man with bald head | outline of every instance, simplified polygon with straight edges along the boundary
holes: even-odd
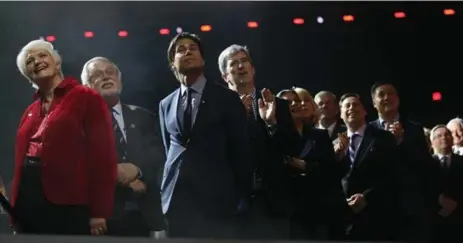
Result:
[[[463,155],[463,119],[459,118],[454,118],[448,122],[447,127],[452,134],[453,140],[453,151],[454,153],[459,155]]]
[[[112,218],[108,219],[108,234],[115,236],[140,236],[157,238],[164,235],[164,218],[162,214],[159,184],[161,168],[164,161],[162,142],[160,135],[158,121],[154,114],[140,107],[121,103],[120,96],[122,89],[121,72],[115,63],[104,57],[96,57],[91,59],[84,65],[81,76],[81,80],[83,84],[98,91],[105,99],[112,117],[117,149],[119,157],[118,172],[118,185],[115,196],[115,207]]]
[[[320,116],[317,124],[317,128],[327,130],[330,137],[333,140],[337,139],[339,133],[342,133],[346,131],[346,129],[339,117],[340,111],[336,96],[332,92],[328,91],[321,91],[315,95],[314,100],[318,107],[320,112]]]

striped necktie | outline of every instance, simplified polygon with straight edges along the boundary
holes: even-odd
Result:
[[[355,158],[357,150],[356,141],[356,139],[361,135],[356,134],[352,134],[352,137],[351,135],[348,151],[350,160],[353,165]]]
[[[118,152],[120,162],[123,162],[128,160],[127,155],[127,144],[125,140],[121,129],[116,119],[115,118],[116,115],[120,115],[119,114],[114,108],[111,111],[112,123],[115,136],[116,143],[116,147]]]

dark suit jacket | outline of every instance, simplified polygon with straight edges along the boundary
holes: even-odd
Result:
[[[236,93],[210,81],[207,81],[201,97],[195,122],[192,129],[190,138],[186,138],[182,135],[177,114],[180,92],[180,87],[161,101],[159,111],[162,136],[167,157],[165,165],[162,188],[163,211],[169,215],[172,211],[183,212],[179,214],[187,214],[193,211],[197,214],[217,216],[230,215],[236,211],[239,199],[250,192],[250,182],[253,165],[250,159],[250,148],[245,109],[239,97]]]
[[[305,176],[301,177],[295,182],[300,185],[295,185],[294,188],[300,188],[295,193],[300,195],[299,200],[296,202],[295,209],[298,213],[308,214],[310,220],[328,223],[332,223],[336,221],[340,222],[342,218],[347,212],[347,206],[341,183],[343,176],[347,173],[347,169],[335,159],[334,150],[327,131],[307,126],[304,130],[301,139],[302,148],[299,157],[303,159],[307,164],[305,172]]]
[[[334,130],[333,128],[333,133],[331,134],[330,139],[333,141],[337,139],[338,138],[338,134],[341,133],[346,132],[346,128],[345,125],[344,125],[342,120],[338,120],[336,123]]]
[[[289,182],[285,168],[284,160],[284,156],[294,150],[298,137],[296,137],[288,102],[280,98],[276,98],[276,116],[277,122],[276,126],[271,129],[272,135],[263,120],[257,114],[257,121],[251,118],[248,121],[249,133],[251,138],[252,154],[252,159],[254,163],[255,170],[257,170],[262,180],[262,188],[259,195],[263,201],[263,205],[267,211],[266,212],[273,216],[287,216],[289,212],[289,198],[288,190]],[[261,95],[256,92],[256,104]],[[254,207],[261,207],[262,205],[254,205]]]
[[[353,215],[351,223],[353,224],[352,235],[355,235],[354,239],[371,240],[388,240],[395,233],[392,229],[394,219],[397,212],[397,189],[400,182],[397,165],[396,141],[391,133],[378,129],[371,125],[367,125],[360,145],[357,151],[353,165],[346,176],[343,180],[345,193],[347,198],[357,193],[362,193],[365,197],[368,205],[363,211],[358,214]],[[350,167],[351,162],[347,154],[343,160],[344,165]]]
[[[146,223],[151,231],[159,231],[165,229],[164,217],[162,213],[160,195],[159,172],[162,168],[164,161],[164,152],[157,117],[152,113],[142,108],[132,105],[122,104],[122,113],[126,130],[127,144],[127,153],[129,160],[140,168],[141,174],[141,179],[145,184],[148,190],[143,194],[135,194],[130,188],[118,186],[116,192],[115,209],[115,213],[113,217],[116,217],[124,212],[125,203],[134,196],[137,200],[139,208],[143,215]]]

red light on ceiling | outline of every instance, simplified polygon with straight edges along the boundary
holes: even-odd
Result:
[[[444,9],[443,11],[444,15],[448,15],[447,16],[451,15],[455,15],[455,13],[456,13],[454,9]]]
[[[126,31],[119,31],[118,34],[119,37],[127,37],[128,36],[128,32]]]
[[[352,15],[344,15],[343,18],[344,21],[347,22],[353,22],[354,20],[354,16]]]
[[[159,30],[160,35],[169,35],[170,34],[170,30],[166,28],[163,28]]]
[[[247,23],[248,28],[258,28],[258,23],[254,21],[251,21]]]
[[[432,100],[435,101],[441,101],[442,99],[442,94],[439,92],[433,92],[432,95]]]
[[[55,36],[47,36],[46,39],[48,42],[52,42],[56,41],[56,40]]]
[[[86,31],[85,33],[84,31],[84,37],[86,38],[90,38],[94,37],[94,33],[90,31]]]
[[[405,12],[395,12],[394,15],[394,17],[398,19],[405,18],[406,16]]]
[[[212,30],[212,29],[211,25],[202,25],[200,28],[201,31],[204,32],[208,32]]]
[[[295,18],[294,17],[293,22],[295,25],[301,25],[305,23],[303,22],[305,22],[303,18]]]

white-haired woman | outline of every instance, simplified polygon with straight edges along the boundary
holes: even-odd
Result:
[[[11,198],[14,210],[13,221],[16,232],[34,234],[104,234],[106,227],[105,218],[111,217],[117,170],[117,161],[112,124],[105,101],[97,92],[80,84],[77,80],[71,77],[64,78],[61,68],[61,58],[51,43],[41,40],[33,40],[22,48],[17,57],[17,66],[22,75],[31,82],[36,91],[33,102],[25,111],[20,121],[16,138],[14,174]]]

